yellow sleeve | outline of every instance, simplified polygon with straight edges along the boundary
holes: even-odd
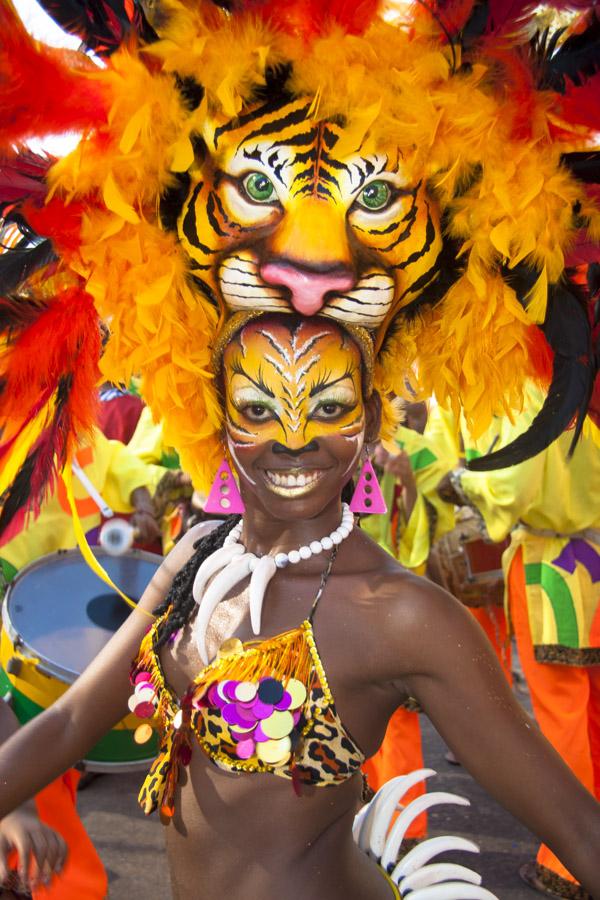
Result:
[[[103,497],[112,509],[116,512],[128,513],[133,511],[130,499],[132,492],[137,488],[146,486],[152,495],[158,483],[166,471],[163,467],[148,464],[139,459],[127,446],[118,441],[108,440],[110,456],[106,472],[106,480],[101,492]]]
[[[416,502],[405,528],[401,534],[398,549],[398,560],[405,567],[414,570],[419,570],[426,564],[430,551],[430,519],[424,497],[418,492]]]
[[[546,450],[534,457],[514,466],[485,473],[466,470],[461,475],[460,480],[463,491],[483,516],[489,536],[494,541],[503,540],[540,495],[543,485]],[[506,445],[526,430],[543,402],[543,393],[532,387],[527,392],[526,409],[511,422],[506,416],[496,420],[488,431],[475,442],[466,431],[463,432],[467,459],[482,455],[492,446],[499,448]]]
[[[163,433],[162,424],[154,422],[150,409],[146,406],[142,411],[135,431],[128,445],[130,451],[144,463],[157,464],[161,461],[163,452]]]

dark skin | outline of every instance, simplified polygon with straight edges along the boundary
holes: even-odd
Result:
[[[417,698],[450,747],[479,782],[555,851],[591,893],[600,897],[600,806],[580,785],[514,699],[481,630],[459,603],[424,579],[410,575],[357,528],[341,546],[314,622],[315,636],[341,719],[367,757],[378,748],[393,710],[409,695]],[[311,789],[298,798],[287,780],[268,775],[233,775],[218,771],[196,747],[190,766],[181,779],[174,818],[166,832],[175,898],[246,900],[283,897],[287,900],[390,900],[391,888],[351,840],[351,823],[359,804],[361,783],[358,775],[340,786]],[[150,620],[137,610],[66,695],[0,748],[1,814],[5,814],[78,759],[126,712],[129,667]],[[258,470],[299,466],[298,455],[273,453],[273,442],[255,445],[238,455],[241,488],[246,508],[243,544],[255,553],[289,550],[332,531],[340,522],[340,496],[348,448],[334,435],[316,439],[314,448],[300,456],[302,467],[327,471],[316,492],[295,500],[272,494]],[[271,582],[264,601],[261,637],[268,637],[298,625],[308,613],[326,561],[324,553],[279,572]],[[208,649],[213,654],[223,638],[236,634],[243,640],[251,638],[246,591],[241,589],[222,602],[208,629]],[[166,678],[180,696],[201,666],[188,625],[177,643],[164,647],[161,656]],[[186,536],[162,565],[140,602],[143,609],[153,610],[167,593],[173,577],[192,552],[192,544],[208,526],[200,525]],[[366,439],[376,438],[379,406],[375,396],[366,403]],[[46,747],[43,759],[36,748]]]
[[[19,896],[24,896],[2,888],[9,874],[6,864],[6,858],[12,849],[17,851],[19,858],[19,878],[22,884],[30,883],[32,887],[50,882],[52,873],[58,873],[62,867],[66,853],[66,844],[60,835],[41,821],[38,816],[35,802],[31,799],[3,818],[0,824],[0,900],[13,900]],[[0,744],[19,731],[20,726],[18,720],[7,703],[0,699]]]

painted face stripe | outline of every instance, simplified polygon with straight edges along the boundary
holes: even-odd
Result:
[[[225,133],[238,130],[248,124],[253,123],[262,118],[266,118],[289,106],[289,100],[279,99],[268,103],[263,106],[246,114],[240,116],[216,128],[214,134],[214,143],[216,148],[221,136]],[[304,113],[308,112],[308,105],[303,108]]]
[[[203,187],[203,182],[199,182],[195,187],[189,200],[187,210],[182,225],[183,232],[190,245],[199,250],[206,255],[213,255],[219,251],[210,248],[201,242],[198,235],[196,216],[196,202],[199,194]]]
[[[409,294],[418,292],[422,290],[433,282],[440,272],[440,258],[442,255],[442,251],[440,251],[433,265],[405,290],[399,298],[399,302],[401,300]]]
[[[215,211],[216,205],[214,192],[211,191],[208,198],[206,210],[209,223],[218,236],[226,237],[230,236],[230,232],[223,230],[218,220],[215,215]]]
[[[267,135],[282,131],[294,125],[297,125],[305,121],[309,108],[309,103],[299,109],[293,110],[282,117],[269,121],[264,124],[260,124],[256,129],[242,139],[238,145],[238,149],[249,142],[258,138],[262,139]],[[272,146],[273,148],[289,141],[294,141],[294,137],[287,140],[275,142]]]
[[[429,250],[436,236],[436,230],[433,221],[431,217],[429,205],[427,203],[428,215],[425,240],[421,249],[414,252],[405,260],[398,264],[393,265],[392,268],[402,270],[418,260]]]
[[[218,211],[226,225],[230,228],[234,229],[240,233],[251,233],[255,231],[255,227],[246,227],[236,222],[234,222],[228,217],[218,194],[214,193],[214,200]],[[212,191],[210,196],[213,196]]]
[[[270,144],[269,150],[280,147],[299,146],[309,146],[314,144],[317,134],[317,130],[313,128],[308,131],[293,136],[285,137]]]

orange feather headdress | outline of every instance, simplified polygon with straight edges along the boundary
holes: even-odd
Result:
[[[599,361],[593,303],[569,278],[570,264],[594,265],[600,233],[600,215],[594,196],[600,165],[595,143],[600,126],[598,58],[600,23],[585,3],[569,31],[538,31],[529,5],[505,0],[441,0],[434,6],[404,7],[367,0],[244,0],[218,3],[207,0],[161,0],[147,16],[137,1],[104,0],[93,7],[43,0],[55,19],[79,35],[98,57],[46,48],[28,37],[8,0],[0,0],[0,205],[5,227],[19,226],[19,244],[0,256],[0,506],[0,529],[14,524],[41,499],[51,474],[63,466],[94,419],[93,391],[100,376],[119,383],[141,373],[143,394],[198,486],[209,483],[218,465],[221,412],[211,368],[211,351],[227,313],[221,299],[210,305],[196,287],[177,236],[164,227],[159,203],[194,162],[194,141],[209,116],[237,117],[268,91],[275,72],[291,96],[310,97],[313,118],[343,121],[348,143],[367,153],[390,141],[403,150],[439,207],[449,263],[434,285],[396,305],[376,335],[375,382],[382,394],[404,393],[408,374],[413,390],[461,405],[475,434],[482,432],[493,415],[518,407],[527,375],[552,376],[548,402],[532,428],[517,444],[474,465],[505,465],[541,450],[577,415],[582,425]],[[68,130],[81,132],[80,145],[64,159],[37,162],[19,152],[27,140]],[[100,322],[110,335],[101,355]]]

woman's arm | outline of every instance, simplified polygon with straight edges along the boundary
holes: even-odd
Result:
[[[141,640],[152,620],[148,615],[136,609],[79,678],[57,702],[21,729],[0,747],[0,818],[32,796],[83,757],[88,750],[128,712],[127,702],[131,689],[128,676],[131,664],[138,651]],[[207,529],[201,525],[189,532],[167,557],[152,579],[140,600],[139,607],[149,612],[155,609],[167,595],[174,576],[191,555],[193,544]]]
[[[491,648],[482,631],[461,605],[443,591],[424,580],[412,583],[408,593],[397,605],[396,624],[403,634],[401,679],[411,695],[417,698],[440,733],[462,763],[486,790],[545,842],[594,897],[600,896],[600,804],[586,791],[514,698]]]

